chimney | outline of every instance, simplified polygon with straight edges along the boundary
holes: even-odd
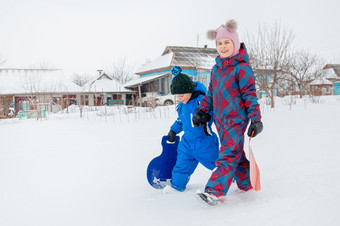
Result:
[[[97,70],[99,73],[99,75],[102,75],[103,70]]]

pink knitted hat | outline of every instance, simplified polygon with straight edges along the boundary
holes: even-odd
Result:
[[[225,26],[223,23],[220,27],[215,30],[211,30],[207,32],[208,39],[217,41],[218,40],[222,38],[228,38],[232,40],[234,44],[234,51],[232,56],[236,55],[239,53],[240,45],[239,37],[237,31],[236,32],[237,26],[237,22],[234,20],[228,20]]]

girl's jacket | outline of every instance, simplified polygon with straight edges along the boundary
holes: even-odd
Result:
[[[205,95],[207,90],[205,86],[196,80],[195,85],[195,89],[193,95],[194,98],[190,98],[192,99],[184,105],[181,101],[176,107],[178,114],[178,118],[173,124],[170,129],[174,131],[177,134],[184,131],[184,136],[188,139],[203,138],[207,136],[207,135],[212,136],[213,134],[211,127],[213,120],[212,120],[204,127],[194,127],[192,120],[194,114]]]
[[[250,66],[247,51],[244,43],[242,43],[238,54],[229,58],[220,58],[219,56],[215,59],[216,63],[212,69],[210,82],[207,94],[204,99],[203,99],[199,108],[207,112],[213,110],[213,113],[216,125],[219,130],[227,127],[231,127],[237,124],[241,125],[242,127],[246,126],[250,118],[252,122],[261,120],[260,110],[256,95],[255,80],[254,74]]]

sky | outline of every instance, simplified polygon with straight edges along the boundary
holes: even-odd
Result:
[[[258,25],[265,23],[271,25],[277,20],[287,29],[293,32],[295,38],[294,43],[297,48],[306,49],[314,53],[318,54],[328,62],[335,63],[340,63],[340,16],[339,12],[340,0],[287,0],[283,1],[257,0],[230,1],[226,0],[148,0],[144,1],[138,0],[98,0],[94,1],[80,0],[0,0],[0,59],[5,59],[6,63],[0,66],[4,68],[27,68],[42,65],[63,69],[66,75],[79,74],[96,74],[98,69],[105,69],[118,62],[123,60],[137,69],[141,64],[159,57],[167,46],[171,45],[182,46],[202,46],[215,47],[214,42],[206,39],[206,32],[211,29],[215,29],[230,19],[235,19],[238,23],[238,31],[242,42],[244,32],[256,32]]]

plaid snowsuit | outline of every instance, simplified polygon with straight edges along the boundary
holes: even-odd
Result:
[[[261,120],[259,105],[257,101],[255,83],[255,78],[252,69],[248,63],[249,61],[245,46],[242,42],[238,55],[228,58],[216,57],[216,63],[212,69],[210,85],[207,94],[202,101],[199,107],[205,111],[213,110],[214,120],[219,136],[221,145],[218,158],[216,162],[217,167],[212,174],[205,188],[206,192],[211,193],[217,196],[225,196],[234,178],[239,188],[243,190],[247,190],[252,188],[250,183],[249,174],[249,162],[246,158],[243,148],[244,144],[244,135],[249,119],[252,121],[257,121]]]

